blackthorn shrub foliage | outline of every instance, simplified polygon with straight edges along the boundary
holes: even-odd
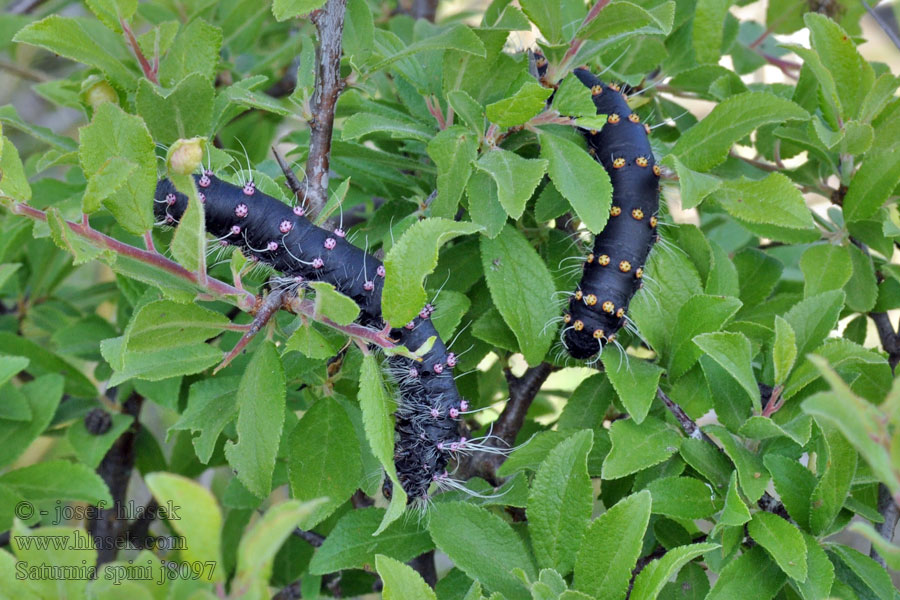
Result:
[[[900,104],[892,8],[848,0],[499,0],[465,3],[416,0],[12,0],[0,19],[0,321],[0,598],[297,598],[379,596],[389,599],[489,600],[667,599],[896,600],[891,570],[900,568],[900,548],[892,544],[900,497],[900,391],[892,373],[899,360],[900,265],[893,261],[900,236]]]

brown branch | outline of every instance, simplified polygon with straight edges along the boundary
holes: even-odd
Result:
[[[504,447],[511,447],[524,423],[525,417],[531,404],[545,381],[556,368],[548,363],[542,363],[538,366],[529,368],[519,377],[514,376],[509,369],[505,369],[505,374],[508,384],[510,397],[503,411],[493,424],[491,433],[502,441]],[[507,457],[502,454],[476,453],[462,464],[459,469],[460,477],[465,480],[475,476],[481,477],[493,484],[497,484],[496,471]]]
[[[5,8],[7,13],[19,15],[28,14],[38,7],[43,4],[47,0],[14,0]]]
[[[65,221],[67,227],[76,235],[90,242],[93,246],[112,251],[117,254],[129,257],[195,285],[200,292],[205,292],[204,300],[222,300],[236,305],[240,309],[254,315],[263,302],[251,293],[208,276],[202,283],[198,274],[187,269],[158,253],[140,249],[103,234],[87,225]],[[293,297],[286,301],[283,307],[293,313],[328,326],[358,340],[386,349],[396,348],[397,344],[388,337],[387,332],[371,329],[358,324],[340,325],[316,312],[315,301]],[[23,203],[13,201],[7,205],[12,213],[40,221],[47,221],[47,213]]]
[[[320,534],[312,531],[304,530],[296,527],[293,531],[293,535],[297,536],[316,548],[321,547],[326,538]]]
[[[881,28],[896,47],[900,50],[900,38],[894,28],[880,16],[876,10],[871,7],[866,0],[861,0],[864,7],[871,16]]]
[[[900,336],[894,328],[887,313],[881,312],[870,312],[868,314],[875,324],[883,348],[888,354],[888,362],[893,372],[900,360]]]
[[[883,484],[879,484],[878,507],[878,511],[884,518],[884,522],[875,524],[875,528],[879,535],[890,543],[893,538],[895,529],[897,524],[900,519],[900,508],[889,489]],[[879,555],[874,545],[870,550],[870,557],[877,561],[883,567],[887,567],[884,558]]]
[[[125,539],[128,523],[119,519],[126,497],[129,480],[135,463],[135,442],[140,426],[138,418],[144,398],[133,392],[122,406],[122,413],[134,417],[133,424],[113,444],[97,468],[97,472],[109,488],[113,501],[113,506],[107,508],[89,507],[87,522],[88,531],[94,539],[97,550],[97,567],[116,560],[119,542]]]
[[[344,87],[344,81],[340,75],[340,63],[342,51],[342,38],[346,0],[328,0],[323,8],[313,13],[312,20],[318,31],[318,44],[316,50],[317,63],[314,92],[311,106],[312,118],[309,122],[311,132],[305,179],[307,185],[305,197],[313,210],[319,211],[326,205],[328,195],[329,164],[336,105],[339,96]]]
[[[240,354],[249,343],[284,305],[288,292],[288,288],[282,288],[273,291],[266,296],[255,314],[254,319],[245,333],[231,351],[226,354],[222,361],[213,371],[213,376],[227,366],[239,354]]]

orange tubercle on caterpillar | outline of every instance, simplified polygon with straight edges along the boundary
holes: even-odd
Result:
[[[653,173],[658,177],[662,176],[661,175],[661,169],[658,165],[654,164],[653,167]]]
[[[597,96],[601,94],[603,91],[603,86],[598,84],[599,85],[596,85],[591,88],[591,92],[593,96]]]
[[[628,273],[631,269],[631,265],[629,261],[624,261],[624,260],[619,263],[619,270],[624,273]]]
[[[649,163],[646,157],[640,156],[635,159],[635,164],[636,164],[640,167],[647,167]]]
[[[631,113],[628,117],[629,121],[633,123],[638,123],[641,121],[640,120],[639,116],[635,113]]]
[[[626,163],[626,161],[624,157],[620,157],[614,159],[612,164],[613,168],[618,169],[624,167]]]
[[[610,258],[609,256],[604,254],[605,255],[601,255],[598,259],[598,263],[602,266],[607,266],[610,262]]]
[[[625,309],[622,307],[620,307],[616,312],[616,316],[617,318],[621,318],[623,317],[625,313]]]
[[[609,314],[613,314],[615,310],[615,306],[613,302],[611,301],[605,301],[602,306],[603,311]]]
[[[655,215],[650,217],[649,223],[652,228],[656,227],[658,223],[658,219]]]
[[[597,299],[596,295],[592,294],[590,294],[584,297],[584,299],[585,303],[589,306],[593,306],[597,303]]]
[[[595,258],[594,254],[593,253],[589,253],[586,259],[586,262],[589,264],[593,262]]]
[[[632,210],[632,217],[636,220],[642,220],[644,216],[643,212],[640,208],[636,208]]]
[[[595,339],[601,340],[600,339],[604,338],[604,330],[602,329],[595,329],[592,335]]]
[[[621,209],[619,206],[613,205],[610,209],[610,215],[614,217],[619,216],[621,213]]]
[[[576,290],[574,296],[577,301],[581,301],[583,296],[582,291],[580,290]]]
[[[610,124],[615,124],[619,123],[620,119],[619,115],[616,113],[611,113],[607,118],[607,122]]]
[[[635,270],[635,276],[637,279],[641,279],[643,275],[643,269],[644,268],[640,267]]]
[[[584,325],[582,321],[581,320],[577,320],[573,322],[573,327],[575,331],[580,331],[583,329]]]

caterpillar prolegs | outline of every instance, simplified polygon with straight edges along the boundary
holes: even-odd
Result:
[[[618,331],[625,325],[629,303],[642,284],[643,269],[650,251],[659,237],[656,231],[659,206],[659,168],[652,153],[648,137],[649,129],[630,108],[617,86],[605,84],[585,68],[574,69],[575,76],[590,89],[598,114],[607,114],[606,126],[596,132],[584,131],[589,148],[609,174],[613,190],[609,221],[604,229],[595,237],[593,249],[586,259],[582,278],[564,313],[563,343],[572,358],[586,359],[600,352],[605,344],[614,342]]]
[[[222,244],[237,246],[253,259],[270,266],[301,285],[306,281],[325,281],[354,300],[360,308],[359,324],[382,328],[381,297],[386,271],[381,262],[346,240],[343,229],[328,231],[316,226],[304,217],[304,208],[290,206],[256,189],[251,180],[241,186],[228,183],[206,171],[194,176],[205,210],[206,230]],[[436,341],[420,363],[400,355],[389,358],[390,369],[397,382],[401,399],[396,415],[395,465],[400,483],[412,501],[425,498],[432,481],[446,487],[456,484],[446,474],[447,463],[458,453],[473,449],[477,444],[460,436],[460,415],[468,410],[468,403],[460,397],[452,373],[457,360],[440,339],[430,319],[434,308],[428,304],[413,321],[391,331],[391,337],[410,349],[417,349],[433,335]],[[176,190],[170,180],[164,179],[157,183],[154,207],[158,221],[175,226],[187,208],[188,198]],[[387,479],[385,493],[392,492]]]

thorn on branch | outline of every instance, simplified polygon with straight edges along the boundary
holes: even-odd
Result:
[[[285,300],[289,292],[285,289],[279,289],[271,292],[260,303],[253,320],[246,332],[230,352],[225,356],[223,360],[213,371],[213,376],[224,368],[239,354],[243,351],[250,342],[266,325],[275,313],[285,305]]]

